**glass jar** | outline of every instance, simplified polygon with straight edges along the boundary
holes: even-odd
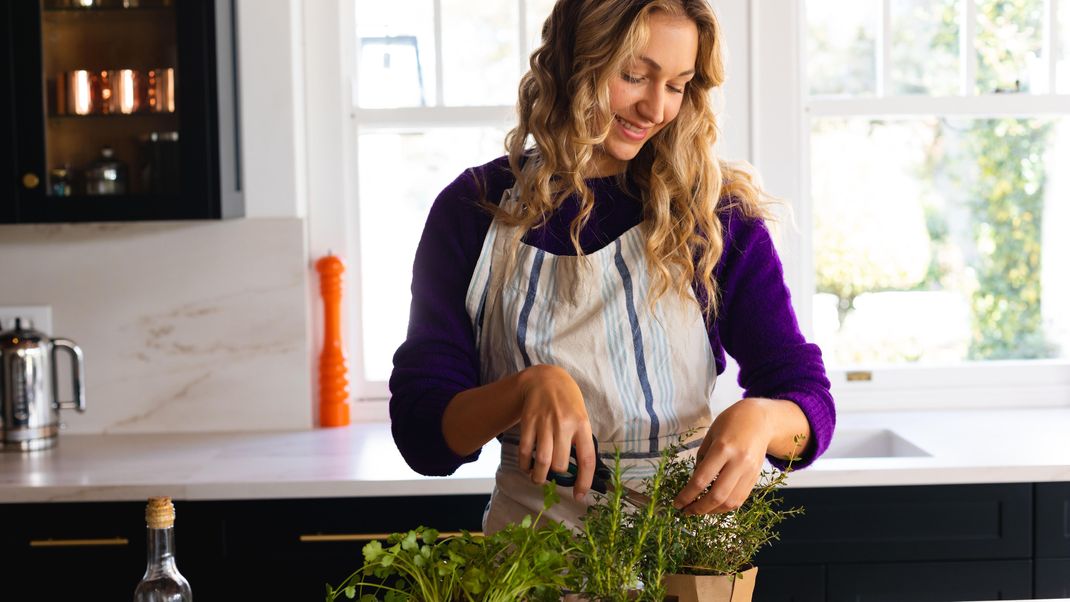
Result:
[[[114,150],[109,146],[103,146],[101,150],[100,157],[85,170],[85,179],[86,195],[104,195],[125,194],[127,190],[128,177],[127,165],[115,158]]]

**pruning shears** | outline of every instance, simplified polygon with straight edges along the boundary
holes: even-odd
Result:
[[[606,465],[599,454],[597,437],[591,436],[594,444],[595,466],[591,489],[605,496],[613,486],[613,470]],[[547,481],[552,481],[561,486],[571,487],[575,485],[578,473],[576,445],[572,445],[570,450],[569,463],[567,472],[560,472],[550,471],[547,476]],[[648,507],[652,501],[650,497],[622,484],[621,489],[622,501],[635,508],[644,509]]]

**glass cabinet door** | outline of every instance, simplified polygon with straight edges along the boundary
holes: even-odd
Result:
[[[145,195],[177,195],[181,193],[180,121],[182,110],[177,89],[184,83],[177,42],[176,0],[41,0],[41,79],[43,83],[44,147],[45,170],[42,192],[54,202],[70,196],[72,204],[79,197],[110,197],[133,203]]]
[[[244,216],[238,104],[238,62],[234,50],[236,8],[233,0],[0,0],[0,161],[5,190],[0,191],[0,223],[46,223],[206,219],[226,219]]]

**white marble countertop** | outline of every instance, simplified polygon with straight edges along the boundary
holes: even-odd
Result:
[[[394,446],[387,423],[365,423],[342,428],[287,432],[170,434],[164,435],[61,435],[57,448],[33,453],[4,452],[0,457],[0,503],[56,501],[105,501],[142,500],[152,495],[166,495],[185,500],[345,497],[490,493],[498,454],[497,442],[490,442],[477,462],[462,466],[452,477],[423,477],[409,469]],[[1070,408],[1047,409],[856,413],[842,413],[831,452],[810,467],[791,475],[788,487],[878,486],[887,485],[1070,481]],[[889,456],[888,452],[926,455]]]

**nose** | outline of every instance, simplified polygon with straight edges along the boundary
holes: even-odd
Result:
[[[659,86],[651,86],[637,104],[637,111],[640,116],[654,125],[660,125],[664,119],[667,94],[663,87]]]

